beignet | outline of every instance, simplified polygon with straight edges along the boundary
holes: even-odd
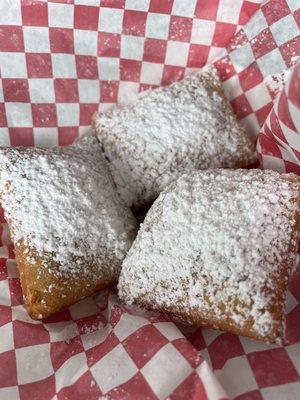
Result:
[[[148,213],[131,248],[124,261],[118,287],[120,297],[128,304],[135,303],[144,307],[174,314],[189,323],[215,328],[269,342],[280,342],[284,331],[284,310],[288,279],[297,261],[297,244],[299,233],[299,209],[300,181],[297,176],[290,174],[280,174],[272,171],[250,170],[220,170],[216,169],[185,174],[161,193]]]

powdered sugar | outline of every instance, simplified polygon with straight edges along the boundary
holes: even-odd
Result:
[[[94,119],[94,124],[106,156],[110,162],[109,166],[119,191],[128,204],[138,207],[154,200],[165,187],[184,172],[212,167],[231,167],[244,166],[255,161],[254,146],[248,138],[244,130],[239,125],[223,93],[218,75],[215,69],[211,67],[164,88],[160,88],[142,93],[134,104],[129,107],[119,108],[104,114],[97,114]]]
[[[79,273],[84,274],[89,272],[85,265],[90,261],[100,262],[105,260],[105,265],[110,265],[111,273],[117,276],[121,262],[130,246],[135,234],[135,219],[119,198],[102,156],[101,147],[95,137],[88,137],[82,139],[72,146],[48,149],[1,148],[0,153],[0,158],[2,166],[0,177],[0,189],[2,193],[2,202],[6,217],[11,223],[14,242],[17,243],[22,239],[27,247],[34,250],[36,254],[43,257],[47,260],[47,255],[59,264],[59,273],[67,275],[71,273]],[[34,264],[35,260],[28,254],[28,261]]]
[[[286,175],[281,175],[272,171],[248,170],[208,170],[183,176],[162,193],[149,211],[134,243],[123,263],[122,271],[119,283],[119,295],[128,303],[135,302],[150,306],[153,302],[160,307],[170,307],[183,312],[195,311],[218,319],[229,318],[231,324],[241,326],[251,323],[252,329],[263,337],[268,335],[276,326],[280,330],[282,321],[274,318],[271,312],[271,307],[278,293],[278,288],[274,287],[282,279],[282,264],[287,253],[289,255],[284,264],[291,267],[295,264],[296,254],[289,251],[291,244],[295,245],[297,239],[293,233],[298,206],[299,184],[289,182]]]

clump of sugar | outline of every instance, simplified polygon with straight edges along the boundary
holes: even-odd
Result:
[[[288,250],[297,242],[294,227],[298,208],[299,184],[289,182],[285,176],[272,171],[250,170],[206,170],[184,175],[161,194],[148,213],[135,241],[124,261],[118,287],[120,297],[128,303],[155,304],[160,307],[175,307],[179,310],[195,310],[203,314],[212,315],[221,320],[226,315],[230,316],[232,323],[242,327],[252,320],[254,331],[265,336],[283,321],[275,321],[269,310],[277,295],[276,290],[272,285],[275,279],[280,281],[282,270],[281,264],[286,256],[285,264],[290,267],[290,272],[297,259],[296,254]]]
[[[96,114],[93,121],[98,137],[102,144],[104,152],[109,162],[109,166],[118,189],[127,204],[139,207],[154,200],[167,185],[185,172],[189,172],[195,169],[203,169],[220,167],[229,168],[248,165],[255,161],[254,146],[232,112],[230,106],[223,93],[217,72],[212,66],[169,86],[141,93],[136,102],[129,107],[117,108],[102,114]]]
[[[21,239],[27,248],[34,251],[38,256],[44,257],[46,264],[48,258],[59,264],[59,274],[85,273],[89,272],[87,266],[89,262],[110,265],[111,273],[117,276],[121,262],[130,247],[135,235],[136,223],[132,214],[120,199],[107,169],[98,140],[94,137],[86,137],[71,146],[48,149],[20,148],[0,148],[0,159],[2,166],[0,176],[0,190],[2,194],[2,202],[6,218],[11,222],[13,239],[17,245]]]

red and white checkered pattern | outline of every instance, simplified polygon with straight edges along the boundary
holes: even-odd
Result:
[[[99,107],[103,112],[117,102],[129,103],[139,91],[177,80],[209,62],[214,62],[220,72],[226,93],[236,113],[255,137],[273,106],[274,96],[265,83],[265,78],[289,67],[300,52],[300,7],[299,0],[244,0],[58,0],[50,1],[2,0],[0,4],[0,145],[66,145],[89,128],[91,114]],[[4,221],[1,227],[2,246],[0,250],[0,400],[29,399],[78,399],[97,400],[103,396],[107,399],[220,399],[228,396],[240,400],[297,399],[300,388],[300,270],[290,284],[287,314],[287,346],[270,346],[218,331],[180,327],[185,336],[165,317],[122,308],[113,292],[104,292],[74,305],[68,309],[42,322],[31,321],[23,308],[21,290],[7,227]],[[296,135],[286,143],[293,148],[293,154],[298,158]],[[294,132],[284,115],[279,119]],[[268,126],[271,116],[264,126],[274,131],[274,123]],[[299,127],[298,116],[294,126]]]

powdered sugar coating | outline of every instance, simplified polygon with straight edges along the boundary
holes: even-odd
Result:
[[[71,146],[48,149],[24,148],[1,148],[0,153],[1,170],[0,175],[0,190],[2,194],[2,202],[6,218],[11,222],[14,244],[23,239],[29,255],[31,248],[39,256],[43,257],[47,266],[47,260],[58,263],[60,271],[54,271],[67,277],[73,274],[89,274],[87,263],[109,266],[111,275],[117,277],[119,272],[121,263],[134,238],[136,226],[136,222],[131,212],[123,203],[117,193],[104,161],[100,145],[96,137],[86,137]]]
[[[119,191],[127,204],[139,207],[154,200],[165,187],[183,173],[197,169],[218,168],[216,167],[233,168],[245,166],[255,161],[254,146],[232,112],[229,104],[224,95],[217,72],[212,66],[169,86],[142,93],[134,104],[128,107],[118,108],[103,114],[97,114],[94,118],[94,125],[106,156],[110,162],[109,166]]]
[[[128,303],[138,302],[151,307],[153,303],[162,309],[171,307],[184,312],[194,311],[220,320],[228,318],[231,325],[242,327],[250,323],[252,330],[262,337],[267,336],[275,329],[282,331],[282,318],[275,320],[270,310],[275,302],[281,284],[291,272],[297,258],[296,252],[291,250],[296,248],[295,219],[298,213],[299,181],[291,182],[286,179],[290,176],[297,180],[292,174],[281,175],[272,171],[248,170],[206,170],[184,175],[161,194],[148,213],[135,241],[123,263],[119,284],[119,296]],[[282,270],[283,263],[287,271],[285,277]]]

